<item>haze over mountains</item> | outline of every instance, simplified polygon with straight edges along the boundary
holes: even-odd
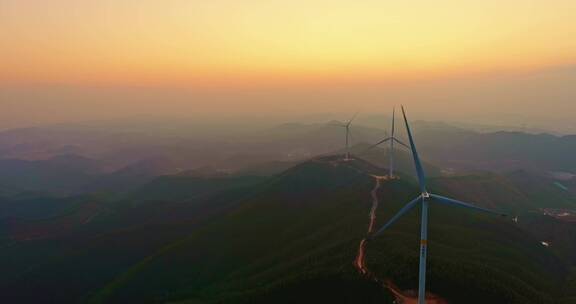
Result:
[[[289,123],[277,125],[254,125],[250,126],[230,125],[224,126],[195,123],[163,121],[156,124],[138,123],[87,125],[62,125],[9,130],[0,132],[0,161],[7,170],[0,171],[0,183],[5,187],[26,190],[51,190],[55,192],[70,193],[109,188],[129,187],[149,180],[155,176],[167,174],[174,174],[198,168],[209,167],[217,171],[230,173],[246,170],[266,170],[261,166],[265,163],[277,163],[280,169],[313,156],[338,151],[343,145],[341,130],[326,123]],[[548,173],[558,171],[576,172],[576,161],[572,154],[576,147],[576,136],[526,133],[515,131],[482,132],[448,124],[418,121],[414,125],[416,135],[419,139],[419,146],[426,160],[447,172],[491,171],[502,172],[522,169]],[[356,152],[362,153],[366,146],[380,139],[387,132],[381,127],[389,124],[384,118],[378,125],[373,118],[368,118],[364,127],[360,122],[353,127],[352,140]],[[402,129],[399,136],[404,137]]]
[[[394,294],[360,275],[352,265],[359,242],[365,235],[374,175],[385,174],[388,163],[387,147],[365,150],[387,132],[369,122],[352,127],[352,161],[342,162],[343,131],[325,123],[297,123],[244,127],[185,124],[77,126],[67,125],[9,130],[0,133],[0,255],[2,302],[114,303],[138,302],[227,303],[283,303],[306,302],[352,303],[393,303]],[[414,122],[415,135],[433,191],[513,214],[515,221],[433,206],[431,213],[429,290],[453,303],[573,303],[575,298],[576,236],[576,163],[571,152],[576,150],[576,137],[506,131],[486,132],[435,122]],[[417,211],[368,247],[366,262],[377,276],[388,279],[407,293],[416,287],[417,243]],[[401,178],[384,183],[377,193],[381,201],[377,213],[377,226],[387,221],[416,190],[410,153],[402,149],[396,151],[396,165]]]

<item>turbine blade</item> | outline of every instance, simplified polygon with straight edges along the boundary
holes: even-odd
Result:
[[[386,138],[372,145],[365,150],[365,152],[366,152],[385,142],[392,139],[393,138],[389,137],[387,138]]]
[[[392,123],[391,132],[391,137],[394,137],[395,129],[395,107],[393,107]]]
[[[409,149],[410,149],[410,147],[401,141],[394,137],[393,140],[399,144]]]
[[[358,112],[356,112],[351,118],[348,122],[347,125],[349,126],[356,117],[358,114]]]
[[[346,127],[346,124],[339,122],[333,122],[331,123],[326,124],[332,126]]]
[[[411,149],[413,158],[417,173],[421,192],[423,193],[427,192],[426,187],[425,174],[420,161],[414,142],[409,125],[407,120],[405,111],[403,105],[401,108],[409,139]]]
[[[457,200],[442,196],[434,194],[430,194],[431,197],[435,200],[441,203],[448,205],[462,207],[474,210],[498,215],[503,216],[507,216],[506,214],[491,210],[483,208],[467,203]]]
[[[395,137],[391,139],[393,139],[393,140],[406,148],[408,148],[408,150],[410,150],[410,146],[406,144],[400,140]]]
[[[420,202],[421,202],[423,197],[419,196],[417,197],[407,204],[395,215],[384,225],[375,233],[371,236],[370,235],[369,239],[372,239],[378,236],[383,233],[383,231],[389,227],[394,223],[401,217],[410,210],[414,207]]]

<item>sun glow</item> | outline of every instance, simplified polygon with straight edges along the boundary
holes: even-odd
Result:
[[[317,80],[331,78],[388,79],[431,77],[437,75],[506,69],[523,69],[570,63],[576,51],[576,23],[570,14],[576,10],[576,2],[567,0],[501,1],[457,1],[451,0],[429,1],[310,1],[298,0],[288,1],[224,0],[202,1],[85,1],[77,0],[33,1],[0,0],[0,80],[7,82],[106,83],[118,84],[177,83],[260,82],[290,80]]]

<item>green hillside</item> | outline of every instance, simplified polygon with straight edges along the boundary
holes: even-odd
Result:
[[[165,302],[198,303],[392,303],[393,297],[386,289],[358,274],[353,264],[360,240],[365,237],[371,200],[370,191],[376,186],[372,174],[385,174],[385,170],[360,159],[345,162],[338,156],[314,159],[295,166],[269,179],[239,176],[207,178],[180,176],[161,178],[118,201],[105,201],[107,209],[89,222],[57,237],[6,243],[0,254],[1,266],[8,271],[0,276],[0,287],[7,291],[2,296],[7,302],[38,302],[47,298],[54,302],[109,303],[160,303]],[[454,303],[553,303],[573,297],[571,268],[574,264],[566,250],[552,250],[541,245],[539,236],[533,231],[508,219],[433,204],[430,211],[429,290]],[[380,280],[390,279],[403,290],[415,289],[417,285],[419,211],[415,210],[368,246],[367,265]],[[523,192],[506,179],[489,175],[431,179],[431,190],[463,199],[478,198],[480,204],[509,211],[523,205],[531,195]],[[385,181],[379,189],[378,225],[382,224],[419,192],[411,177],[402,176],[400,180]],[[459,191],[470,186],[470,194]]]
[[[341,164],[324,160],[306,163],[288,171],[270,183],[261,192],[242,203],[241,208],[186,237],[163,248],[147,259],[140,262],[99,291],[91,300],[121,302],[136,299],[140,301],[168,301],[191,300],[209,302],[278,302],[289,294],[289,299],[311,300],[328,291],[335,303],[357,303],[359,294],[368,295],[367,302],[377,299],[391,301],[391,297],[374,288],[373,283],[358,276],[352,265],[360,239],[364,236],[370,199],[369,193],[375,181],[363,172],[378,169],[363,162]],[[430,290],[458,303],[466,299],[467,303],[553,303],[565,272],[560,260],[541,246],[536,239],[510,222],[484,215],[478,215],[462,210],[454,210],[441,206],[433,206],[431,213],[430,276]],[[404,289],[413,289],[416,285],[418,242],[417,211],[369,246],[369,264],[380,277],[389,277]],[[418,192],[410,181],[386,182],[380,193],[382,205],[378,212],[381,224]],[[346,289],[335,289],[328,286],[351,286]]]
[[[480,173],[473,175],[432,178],[429,183],[440,193],[448,193],[463,200],[472,202],[488,208],[496,208],[510,213],[514,215],[524,214],[537,211],[541,208],[563,208],[576,209],[576,197],[554,185],[554,180],[537,174],[524,171],[516,171],[503,175],[491,173]]]

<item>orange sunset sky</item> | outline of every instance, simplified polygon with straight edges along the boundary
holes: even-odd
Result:
[[[346,111],[355,107],[372,111],[401,101],[415,106],[417,114],[442,116],[450,108],[471,115],[475,112],[490,113],[490,107],[498,105],[505,111],[539,114],[543,100],[565,116],[575,110],[576,40],[576,1],[570,0],[418,0],[397,1],[257,0],[114,0],[0,0],[0,106],[4,107],[1,127],[138,114],[183,112],[197,113],[293,111]]]

